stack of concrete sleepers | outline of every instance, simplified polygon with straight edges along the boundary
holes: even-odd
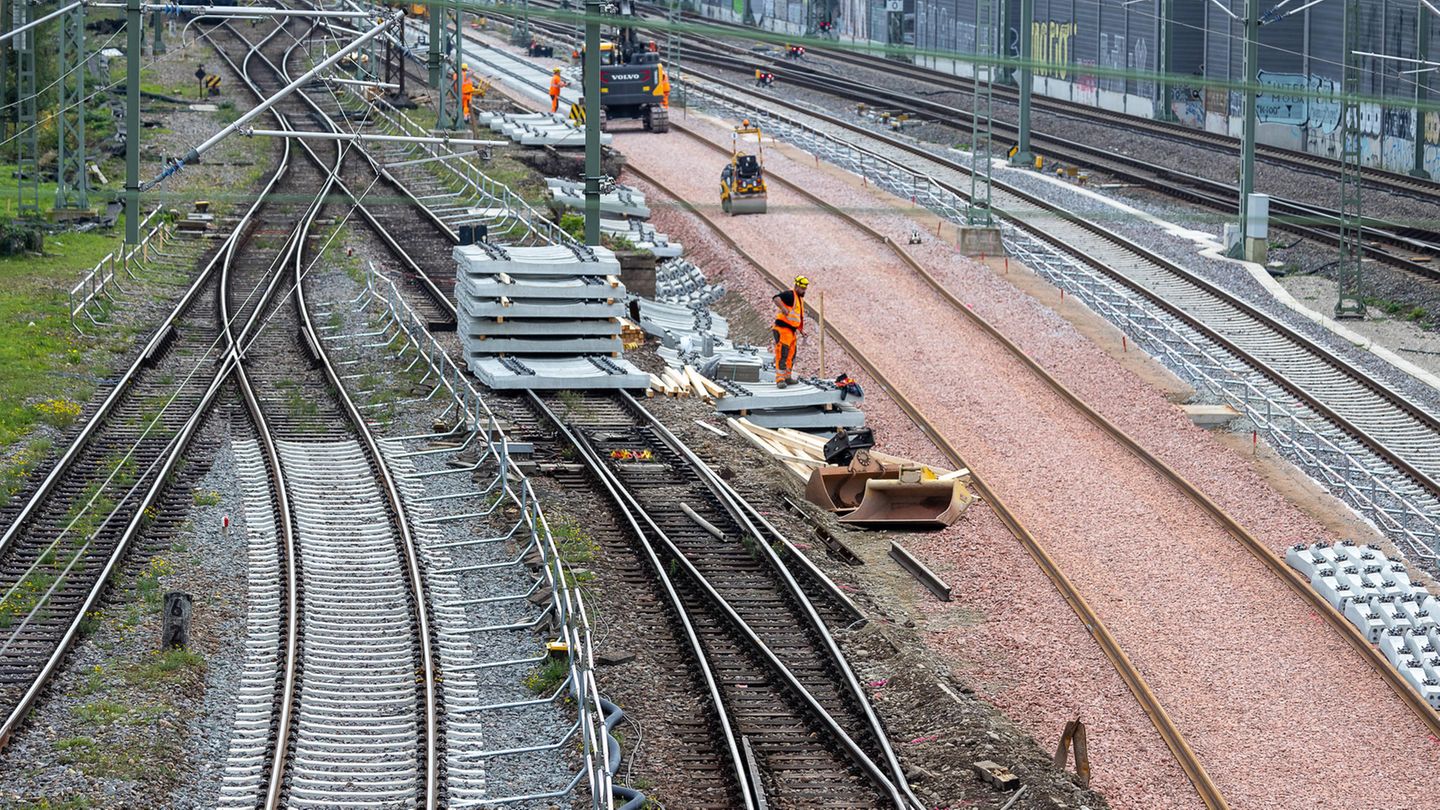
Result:
[[[511,113],[496,111],[486,111],[479,114],[479,121],[493,131],[501,134],[522,145],[554,146],[558,148],[571,147],[579,148],[584,146],[586,134],[565,116],[557,113]],[[601,144],[609,144],[614,137],[608,133],[602,133]]]
[[[683,254],[683,246],[677,242],[671,242],[666,234],[658,232],[653,225],[638,219],[601,219],[601,234],[611,237],[628,240],[638,249],[651,251],[658,259],[677,258]]]
[[[646,206],[644,195],[628,187],[616,185],[613,189],[602,194],[600,200],[600,210],[602,214],[610,214],[630,218],[648,219],[651,210]],[[547,178],[546,182],[551,197],[552,205],[561,210],[576,210],[583,211],[585,203],[585,191],[583,183],[557,178]]]
[[[607,249],[558,246],[504,247],[482,243],[454,248],[457,271],[457,327],[469,369],[492,389],[548,389],[645,388],[650,377],[622,358],[619,319],[625,312],[626,291],[618,280],[619,264]]]
[[[1295,545],[1286,554],[1287,563],[1310,579],[1311,586],[1357,627],[1382,653],[1401,675],[1432,707],[1440,708],[1440,636],[1440,601],[1422,586],[1412,583],[1404,563],[1390,559],[1376,546],[1360,546],[1350,540],[1334,545],[1323,543]]]
[[[656,270],[657,301],[640,298],[637,302],[639,324],[644,331],[661,339],[658,355],[672,368],[690,365],[725,389],[726,395],[716,400],[716,410],[727,416],[745,416],[754,423],[769,428],[790,428],[828,433],[841,428],[864,426],[864,413],[858,409],[859,399],[844,392],[828,380],[801,377],[796,384],[781,389],[773,383],[773,366],[767,368],[770,348],[733,343],[727,320],[710,311],[710,305],[724,294],[724,289],[707,283],[698,267],[682,259],[663,262]]]

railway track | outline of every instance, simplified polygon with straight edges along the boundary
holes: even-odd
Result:
[[[826,70],[734,45],[717,36],[701,37],[681,38],[687,60],[748,75],[761,66],[785,83],[879,109],[909,113],[964,130],[970,126],[971,112],[947,103],[884,88],[845,74],[844,70]],[[1229,214],[1238,208],[1238,186],[1175,170],[1109,149],[1035,131],[1031,141],[1037,152],[1110,175],[1116,179]],[[1367,217],[1362,248],[1366,256],[1423,278],[1440,279],[1440,270],[1428,260],[1440,252],[1440,230]],[[1326,244],[1340,245],[1338,211],[1302,201],[1272,196],[1270,204],[1275,226]],[[1382,171],[1369,171],[1366,176],[1375,187],[1425,200],[1440,192],[1440,183]],[[1157,127],[1145,128],[1148,133],[1219,150],[1228,139],[1231,153],[1239,147],[1233,139],[1154,121]],[[1273,148],[1256,151],[1272,162],[1306,171],[1339,171],[1337,162],[1322,157]],[[847,64],[890,72],[906,67],[905,63],[834,49],[823,49],[819,53]],[[1071,103],[1064,112],[1071,117],[1111,125],[1145,120]],[[952,87],[958,92],[970,92],[971,83],[946,74],[925,71],[925,81]],[[564,42],[573,37],[573,30],[553,21],[531,21],[531,25]],[[993,138],[1018,139],[1017,126],[995,119],[989,125]],[[707,20],[709,24],[755,33],[754,29]],[[1044,96],[1033,96],[1038,109]]]
[[[1358,631],[1262,543],[1186,480],[1088,406],[991,325],[980,318],[940,282],[884,236],[802,188],[780,178],[771,171],[771,180],[805,197],[819,207],[845,219],[877,241],[888,244],[952,310],[973,321],[1073,407],[1203,509],[1220,526],[1330,624],[1433,733],[1440,725],[1440,715],[1409,687]],[[1040,566],[1087,627],[1152,721],[1195,787],[1202,801],[1209,807],[1227,807],[1225,797],[1126,652],[1052,556],[978,472],[975,488]],[[915,403],[889,381],[883,369],[868,359],[863,349],[843,334],[833,333],[845,351],[888,391],[898,406],[954,465],[976,471],[958,449]],[[783,285],[784,279],[746,252],[706,213],[690,208],[715,235],[735,249],[773,285]],[[665,185],[631,167],[659,189]]]
[[[291,217],[292,235],[280,257],[251,256],[242,264],[273,264],[286,295],[252,314],[269,326],[235,347],[242,360],[235,378],[255,427],[277,501],[284,553],[285,626],[272,628],[283,648],[269,755],[230,761],[231,774],[245,777],[228,783],[222,798],[232,806],[350,806],[363,805],[436,807],[440,802],[438,701],[426,602],[416,550],[400,495],[362,413],[345,389],[305,299],[306,276],[315,261],[311,238],[320,237],[327,198],[337,190],[347,147],[329,141],[318,148],[301,143],[309,158],[297,178],[320,193],[298,217]],[[245,53],[238,72],[257,97],[269,97],[291,80],[286,64],[302,55],[314,24],[298,36],[288,21],[254,44],[226,25],[224,35]],[[283,130],[311,114],[308,100],[293,94],[272,109]]]
[[[9,741],[60,665],[66,652],[78,637],[83,617],[98,605],[110,574],[118,568],[166,491],[166,478],[177,468],[234,367],[224,339],[228,326],[217,323],[216,314],[232,256],[257,240],[259,215],[276,189],[288,188],[292,154],[285,148],[261,192],[111,390],[49,472],[13,516],[0,539],[0,588],[8,613],[0,638],[0,746]],[[258,284],[242,292],[251,306],[258,306],[274,290]],[[250,327],[248,323],[239,328],[242,337]]]
[[[1240,146],[1240,139],[1170,122],[1112,112],[1081,103],[1035,93],[1031,96],[1033,109],[1079,121],[1108,124],[1180,143],[1200,146],[1229,154],[1236,154]],[[973,93],[975,84],[972,79],[885,55],[885,46],[856,43],[854,47],[818,45],[806,42],[808,53],[844,64],[887,72],[960,93]],[[1408,194],[1420,199],[1430,199],[1440,192],[1440,181],[1365,166],[1361,173],[1372,188],[1398,194]],[[1340,163],[1333,158],[1257,143],[1256,157],[1298,171],[1335,176],[1340,170]],[[787,41],[784,36],[737,24],[709,18],[686,11],[684,19],[713,27],[717,31],[735,31],[737,36],[754,37],[758,34],[777,44]],[[992,92],[997,99],[1018,105],[1019,91],[1015,86],[1002,82],[993,85]],[[658,17],[666,16],[667,9],[645,3],[639,5]],[[782,66],[795,66],[794,61],[782,62]]]
[[[755,512],[629,394],[586,396],[578,402],[546,400],[532,394],[528,403],[542,418],[540,441],[573,448],[619,514],[635,554],[650,564],[639,569],[671,605],[671,628],[710,692],[710,727],[724,756],[687,760],[683,779],[710,787],[701,800],[706,807],[918,807],[884,731],[826,625],[849,624],[860,618],[852,604],[791,547],[783,548],[784,561],[769,546],[776,538]]]
[[[992,184],[991,207],[1000,217],[1059,252],[1102,273],[1210,339],[1325,418],[1400,473],[1394,496],[1418,503],[1433,503],[1440,494],[1440,415],[1398,393],[1381,380],[1251,304],[1181,266],[1101,226],[1027,192],[997,181]],[[794,129],[816,131],[843,139],[873,165],[893,165],[922,174],[962,210],[968,199],[969,168],[904,139],[879,133],[807,107],[767,96],[760,98],[736,83],[712,78],[704,81],[736,102],[733,115],[771,122],[788,121]]]

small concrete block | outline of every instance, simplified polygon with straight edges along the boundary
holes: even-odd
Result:
[[[1222,427],[1238,417],[1239,413],[1227,405],[1185,404],[1181,404],[1181,409],[1196,426],[1206,429]]]
[[[1344,615],[1373,644],[1379,643],[1382,634],[1387,627],[1377,611],[1376,612],[1371,604],[1356,601],[1347,606]]]
[[[1406,638],[1407,633],[1404,629],[1395,628],[1382,635],[1379,642],[1380,651],[1392,665],[1399,666],[1398,662],[1403,658],[1410,655]]]
[[[972,768],[981,779],[999,789],[1008,791],[1017,788],[1019,784],[1019,778],[1006,768],[990,760],[982,760],[974,762]]]

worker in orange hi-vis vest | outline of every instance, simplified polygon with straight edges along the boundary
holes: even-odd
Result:
[[[654,94],[662,97],[662,106],[668,109],[670,105],[669,100],[671,90],[671,86],[667,75],[663,65],[657,63],[657,81],[654,92]]]
[[[552,112],[557,112],[562,88],[570,84],[564,81],[561,75],[561,68],[557,66],[553,68],[552,76],[549,90],[549,94],[552,104]]]
[[[809,279],[804,276],[796,276],[792,289],[780,292],[771,298],[777,307],[777,314],[772,329],[772,335],[775,345],[775,384],[782,388],[795,383],[793,368],[798,347],[797,338],[804,330],[804,297],[809,285]]]
[[[476,88],[474,80],[468,69],[468,65],[462,65],[462,71],[460,85],[460,92],[462,113],[465,120],[473,124],[471,115],[472,101]]]

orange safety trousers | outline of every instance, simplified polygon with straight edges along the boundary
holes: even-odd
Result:
[[[775,344],[775,382],[779,382],[793,376],[793,368],[797,347],[797,334],[796,330],[776,326],[771,329]]]

